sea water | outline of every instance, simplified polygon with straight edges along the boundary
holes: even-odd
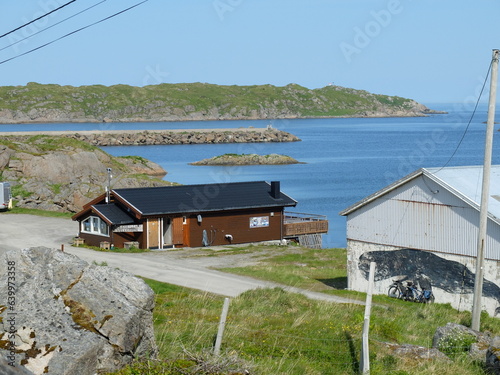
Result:
[[[346,219],[338,214],[342,210],[391,183],[422,167],[433,167],[467,165],[479,165],[483,163],[484,147],[487,113],[484,104],[476,114],[467,129],[472,109],[460,105],[441,104],[429,106],[434,109],[449,111],[449,113],[412,118],[354,118],[236,121],[208,121],[152,123],[0,125],[0,131],[58,130],[155,129],[192,129],[265,127],[270,124],[275,128],[289,132],[299,137],[302,141],[287,143],[222,144],[146,146],[118,146],[102,147],[105,151],[115,156],[137,155],[158,163],[167,171],[166,180],[186,184],[222,183],[244,181],[281,181],[281,190],[299,202],[289,211],[326,215],[329,221],[329,233],[323,236],[323,247],[346,247]],[[193,166],[188,163],[227,153],[246,154],[252,153],[263,154],[277,153],[292,156],[302,164],[267,166],[239,166],[233,167]],[[500,164],[499,131],[494,131],[493,164]]]

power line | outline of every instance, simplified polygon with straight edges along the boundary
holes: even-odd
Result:
[[[0,49],[0,51],[2,51],[8,48],[24,41],[47,30],[60,24],[83,13],[103,3],[108,0],[103,0],[98,3],[91,6],[75,14],[60,21],[37,32],[17,41]]]
[[[31,24],[55,12],[69,5],[78,0],[72,0],[67,3],[43,15],[29,22],[10,31],[2,35],[0,35],[0,39],[14,32]]]
[[[480,100],[489,76],[491,69],[493,61],[493,59],[490,63],[487,74],[484,81],[480,92],[478,97],[473,111],[468,122],[463,134],[458,144],[450,157],[444,165],[435,172],[433,172],[433,174],[437,174],[439,172],[448,165],[457,152],[463,141],[466,135],[471,124],[472,120],[474,117]]]
[[[77,33],[91,27],[110,19],[114,17],[130,10],[150,0],[145,0],[121,11],[88,25],[73,31],[62,36],[49,42],[32,49],[28,51],[2,61],[0,61],[0,65],[18,58],[38,50],[54,43],[67,37]]]

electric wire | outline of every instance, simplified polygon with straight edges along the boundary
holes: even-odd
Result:
[[[458,144],[452,154],[444,165],[437,170],[438,171],[433,172],[433,174],[437,174],[439,172],[449,164],[457,152],[461,145],[470,127],[472,121],[474,117],[485,87],[489,76],[490,74],[493,62],[493,59],[492,59],[489,66],[488,70],[480,92],[473,110],[466,127]]]
[[[0,65],[31,53],[50,45],[56,42],[74,34],[96,25],[112,18],[128,11],[150,0],[144,0],[132,6],[121,11],[104,18],[100,20],[78,29],[64,35],[51,41],[30,50],[7,59],[0,61]]]
[[[6,49],[24,41],[49,29],[54,27],[62,23],[83,13],[103,3],[108,0],[103,0],[85,9],[54,24],[36,32],[28,36],[2,48],[0,48],[0,52]]]
[[[25,27],[59,10],[77,1],[78,0],[72,0],[67,3],[49,12],[42,15],[35,19],[6,33],[2,35],[0,35],[0,39],[8,35]]]

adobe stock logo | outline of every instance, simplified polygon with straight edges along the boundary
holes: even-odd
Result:
[[[220,20],[220,21],[224,21],[225,15],[228,12],[233,12],[236,8],[242,4],[243,0],[214,0],[212,3],[214,9],[218,16]]]
[[[359,26],[353,27],[354,35],[352,43],[342,42],[339,46],[347,62],[349,63],[353,60],[353,55],[357,55],[361,53],[363,49],[367,47],[371,43],[374,38],[378,37],[383,30],[389,26],[392,21],[394,15],[396,15],[402,12],[403,8],[399,0],[390,0],[387,5],[388,8],[377,11],[370,11],[371,19],[365,23],[364,27],[357,27]]]
[[[157,65],[153,68],[152,66],[148,65],[145,69],[147,74],[144,77],[142,81],[142,85],[145,86],[149,85],[156,84],[164,83],[166,79],[169,75],[169,73],[167,72],[162,71],[160,65],[156,64]]]
[[[24,44],[29,42],[24,40],[39,32],[49,24],[49,18],[55,17],[55,13],[40,19],[23,28],[18,32],[9,34],[8,38],[10,44],[16,53],[20,52],[20,43]],[[63,5],[66,2],[63,0],[39,0],[37,3],[40,9],[35,12],[29,20],[26,16],[21,18],[22,23],[27,23],[40,17],[47,13],[53,11]]]

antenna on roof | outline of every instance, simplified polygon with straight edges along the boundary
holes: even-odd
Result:
[[[110,194],[111,186],[110,188],[111,183],[112,173],[111,175],[112,170],[111,168],[107,168],[108,178],[108,183],[106,187],[106,203],[110,203]]]

